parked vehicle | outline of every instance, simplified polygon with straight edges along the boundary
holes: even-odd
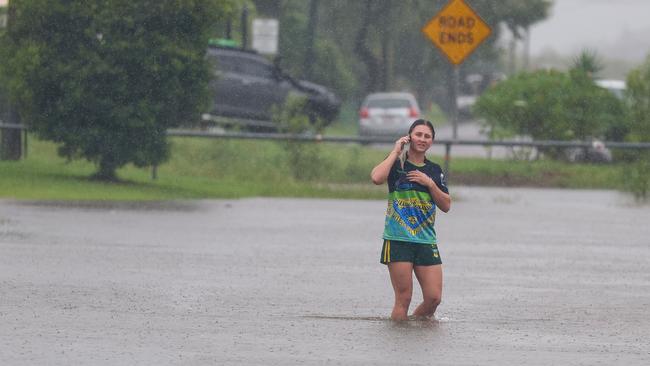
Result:
[[[389,92],[385,93],[376,93],[368,95],[362,103],[359,113],[359,136],[398,136],[405,135],[412,122],[420,117],[421,111],[415,98],[411,93],[399,92]]]
[[[457,107],[460,118],[465,119],[469,119],[473,117],[473,108],[478,98],[476,95],[459,95],[457,98]]]
[[[265,121],[270,121],[272,117],[272,109],[274,105],[282,106],[289,95],[302,96],[307,99],[306,112],[312,117],[320,117],[326,125],[330,123],[337,117],[341,102],[337,96],[323,86],[306,81],[294,79],[264,57],[253,51],[236,48],[210,46],[207,52],[207,56],[214,64],[215,77],[211,82],[211,87],[213,91],[213,103],[209,114],[213,116],[220,116]]]
[[[573,162],[609,163],[612,162],[612,152],[605,145],[602,141],[595,139],[591,141],[591,146],[586,148],[572,148],[565,150],[566,157],[568,161]]]
[[[596,85],[609,91],[614,94],[618,98],[623,100],[626,88],[626,82],[622,80],[608,79],[599,79],[595,81]]]

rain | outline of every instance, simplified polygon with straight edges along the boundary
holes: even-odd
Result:
[[[529,0],[395,0],[323,1],[319,0],[83,1],[0,0],[0,363],[8,365],[69,364],[252,365],[609,364],[646,365],[650,359],[648,308],[650,304],[650,108],[649,6],[645,1]]]

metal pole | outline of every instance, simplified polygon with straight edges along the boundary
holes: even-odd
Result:
[[[242,42],[242,48],[245,49],[247,48],[248,40],[248,9],[247,5],[244,5],[242,12],[241,20]]]
[[[28,156],[28,130],[26,129],[24,129],[24,138],[23,153],[23,157],[25,160]]]
[[[458,128],[459,116],[457,100],[459,92],[459,66],[453,66],[452,79],[452,99],[451,103],[452,109],[452,129],[453,127],[452,139],[455,140],[459,137],[457,132]]]
[[[445,142],[445,147],[444,166],[444,170],[443,172],[447,180],[447,184],[449,181],[449,173],[450,157],[451,145],[453,145],[449,142],[447,142],[446,144]]]

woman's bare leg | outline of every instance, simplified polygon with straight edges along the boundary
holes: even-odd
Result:
[[[441,301],[443,282],[442,265],[433,265],[429,266],[415,266],[414,269],[415,274],[422,290],[423,298],[423,302],[417,307],[413,313],[414,316],[418,317],[431,318],[434,314]]]
[[[413,264],[409,262],[394,262],[388,264],[388,267],[392,285],[395,293],[395,301],[393,310],[391,315],[391,319],[397,321],[408,320],[407,312],[411,301],[413,286],[412,276],[413,268]]]

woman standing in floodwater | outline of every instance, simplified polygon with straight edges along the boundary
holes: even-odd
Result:
[[[440,302],[442,294],[442,264],[437,246],[436,233],[434,227],[436,207],[445,212],[450,211],[451,199],[446,186],[444,175],[440,166],[426,159],[425,153],[431,147],[435,134],[433,125],[429,121],[418,119],[409,127],[408,135],[398,139],[388,157],[376,166],[371,173],[372,182],[377,185],[388,182],[389,197],[383,236],[384,241],[380,262],[387,265],[395,295],[395,301],[391,316],[391,320],[406,320],[413,290],[412,276],[414,272],[422,290],[423,302],[412,312],[415,318],[431,318]],[[403,151],[408,143],[407,152]]]

